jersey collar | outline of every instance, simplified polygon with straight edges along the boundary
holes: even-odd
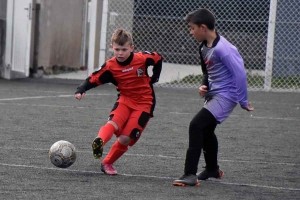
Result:
[[[125,62],[119,62],[116,58],[117,63],[122,66],[126,66],[130,64],[133,58],[134,54],[132,51],[130,55],[127,59],[128,60],[123,61]]]
[[[219,41],[220,40],[220,36],[216,30],[216,36],[217,36],[213,42],[212,47],[211,48],[215,47]],[[203,41],[203,43],[207,48],[207,41],[205,41],[207,40]]]

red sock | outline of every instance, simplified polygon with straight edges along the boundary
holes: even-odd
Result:
[[[103,141],[103,145],[105,145],[111,138],[115,132],[115,128],[112,124],[108,123],[106,124],[100,128],[99,132],[97,137],[101,138]]]
[[[105,164],[112,164],[125,153],[128,149],[128,145],[123,145],[117,140],[112,146],[109,152],[105,158],[103,159],[102,163]]]

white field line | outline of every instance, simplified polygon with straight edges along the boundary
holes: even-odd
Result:
[[[4,105],[6,104],[20,106],[27,106],[42,107],[46,107],[69,108],[88,109],[91,107],[83,106],[65,106],[46,104],[33,104],[19,103],[15,103],[5,102],[6,101],[21,100],[22,100],[22,98],[8,98],[9,99],[0,99],[0,101],[0,105]],[[248,116],[249,118],[258,119],[278,120],[291,121],[299,121],[300,119],[300,118],[275,117],[271,117],[257,116],[250,115]],[[56,96],[47,96],[27,97],[23,97],[23,98],[28,99],[50,98],[57,97],[73,97],[73,95],[60,95]],[[178,115],[195,115],[195,113],[181,112],[169,112],[167,113]],[[93,106],[93,109],[102,110],[110,110],[110,108],[94,108]],[[231,115],[228,117],[234,117],[239,118],[242,116],[238,115]],[[108,94],[100,94],[103,95],[110,95]],[[5,101],[3,103],[1,101]],[[158,111],[155,112],[159,112],[159,109]]]
[[[55,98],[59,98],[74,97],[74,94],[70,95],[60,95],[44,96],[36,96],[22,97],[8,98],[0,99],[0,101],[13,101],[18,100],[35,99],[40,99]],[[85,95],[96,96],[109,96],[113,94],[107,94],[103,93],[101,94],[87,94]]]
[[[46,90],[15,90],[13,91],[20,92],[28,92],[45,93],[52,93],[56,94],[60,93],[64,94],[69,93],[68,91],[64,91]],[[283,105],[296,106],[300,106],[300,103],[291,104],[289,103],[285,103],[267,102],[255,101],[251,101],[251,99],[250,98],[250,103],[253,104],[261,104],[278,105]],[[204,99],[196,98],[191,98],[188,100],[197,101],[201,101]],[[7,91],[11,91],[7,89],[0,88],[0,91],[6,92]],[[155,98],[159,98],[163,99],[164,98],[170,98],[169,94],[168,96],[163,97],[161,96]],[[177,96],[173,96],[172,99],[182,99],[182,98]],[[104,95],[102,94],[94,94],[89,93],[85,95]],[[109,95],[115,96],[116,94],[116,93],[114,94],[106,94]],[[47,95],[46,97],[48,97]],[[1,98],[0,100],[1,102]]]
[[[280,165],[293,166],[300,166],[300,164],[296,163],[292,163],[276,162],[257,161],[245,160],[218,160],[221,162],[228,162],[237,163],[262,164]],[[180,160],[185,158],[181,157],[162,155],[137,154],[133,154],[125,153],[124,156],[143,157],[153,157],[158,158],[173,159]],[[20,150],[39,151],[45,151],[45,152],[49,151],[49,149],[35,148],[25,148],[7,147],[0,147],[0,149],[9,150]],[[79,151],[77,150],[78,153],[90,153],[90,151]],[[105,151],[103,154],[107,154]]]
[[[93,174],[103,174],[103,172],[96,171],[78,170],[65,169],[57,168],[42,167],[29,165],[21,165],[4,163],[0,163],[0,165],[5,166],[12,167],[25,168],[29,168],[41,170],[45,170],[62,171],[75,172]],[[263,185],[251,184],[241,183],[223,182],[219,180],[220,181],[212,181],[219,184],[230,185],[241,186],[245,186],[252,187],[269,189],[273,190],[277,190],[300,191],[300,188],[295,188],[279,187]],[[179,177],[168,177],[158,176],[146,175],[126,174],[118,174],[122,176],[133,177],[153,178],[160,179],[174,180],[178,178]]]
[[[58,94],[56,93],[61,93],[65,94],[69,92],[65,91],[61,91],[47,90],[25,90],[27,89],[23,90],[15,89],[12,91],[17,92],[28,92],[43,93],[54,93]],[[0,91],[3,92],[11,92],[11,90],[9,89],[5,89],[1,88]]]
[[[259,119],[264,119],[275,120],[279,120],[292,121],[296,121],[300,120],[300,118],[296,118],[284,117],[280,118],[282,117],[264,117],[249,115],[251,116],[247,116],[250,118]],[[239,118],[242,116],[236,115],[231,115],[228,117],[235,117]]]
[[[35,99],[40,99],[55,98],[59,98],[74,97],[73,93],[72,95],[63,95],[43,96],[38,96],[24,97],[8,98],[0,99],[0,105],[1,104],[6,104],[1,102],[14,101],[18,100]],[[82,109],[87,108],[89,107],[85,107],[65,106],[54,105],[42,104],[29,104],[17,103],[12,104],[21,106],[23,105],[30,106],[43,107],[47,107],[72,108],[77,108]],[[300,120],[300,119],[296,118],[284,118],[276,117],[278,118],[272,117],[265,117],[255,116],[251,115],[250,118],[259,119],[279,120],[293,121],[296,120],[296,121]],[[98,94],[87,94],[85,95],[96,96],[108,96],[112,95],[115,96],[115,94],[100,93]],[[196,113],[173,112],[169,112],[170,114],[183,115],[193,115]],[[278,103],[278,105],[289,105],[291,104]],[[238,115],[232,115],[229,117],[241,117]],[[255,102],[258,103],[266,103],[264,102]],[[98,108],[98,109],[103,110],[108,110],[106,109],[102,109]]]
[[[247,117],[255,119],[262,119],[277,120],[293,121],[299,121],[300,119],[300,118],[296,118],[284,117],[280,118],[282,117],[263,117],[250,115],[248,116],[244,116],[242,117]],[[189,113],[173,112],[169,112],[170,114],[183,115],[195,115],[195,113]],[[239,118],[242,116],[240,115],[231,115],[228,117],[234,117]]]
[[[45,107],[58,108],[66,108],[87,109],[91,108],[91,107],[85,106],[75,106],[59,105],[43,104],[34,104],[18,103],[14,103],[0,102],[0,105],[4,105],[9,104],[7,105],[23,106],[41,107]],[[92,107],[93,111],[94,110],[111,110],[111,108],[106,108]]]
[[[254,101],[250,101],[252,100],[248,101],[252,104],[250,105],[257,104],[262,104],[273,105],[277,105],[292,106],[300,106],[300,103],[292,103],[294,104],[288,103],[284,103],[272,102],[268,102]],[[204,102],[204,100],[199,98],[192,98],[190,99],[189,100]],[[172,97],[172,99],[181,99],[183,98],[177,97]],[[156,97],[159,98],[163,98],[165,97]],[[170,98],[171,97],[167,97],[165,98]]]
[[[0,101],[16,100],[35,99],[49,98],[62,97],[72,97],[75,95],[71,94],[73,95],[66,94],[68,95],[60,95],[42,96],[34,96],[26,97],[8,98],[0,99]],[[278,105],[283,105],[296,106],[300,106],[300,104],[298,103],[293,104],[287,103],[266,102],[254,101],[250,101],[253,105],[253,103],[257,104],[261,104]],[[114,96],[118,95],[116,93],[112,94],[106,93],[96,93],[94,94],[87,94],[85,95],[92,96]],[[28,91],[32,92],[32,91],[40,93],[68,93],[66,92],[49,91],[45,91],[27,90],[22,90],[22,92]],[[198,101],[202,99],[195,98],[192,98],[188,100]],[[166,96],[168,97],[156,97],[156,98],[160,99],[166,98],[170,98],[170,96]],[[176,97],[172,97],[172,99],[180,99],[182,98]]]

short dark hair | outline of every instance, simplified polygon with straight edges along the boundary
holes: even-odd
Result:
[[[214,30],[215,26],[215,18],[213,13],[209,10],[205,8],[200,8],[190,13],[184,18],[188,23],[191,22],[199,26],[202,24],[205,24],[210,30]]]
[[[113,34],[111,40],[111,44],[115,43],[115,44],[123,46],[124,45],[125,45],[128,41],[130,45],[133,45],[133,40],[131,34],[123,29],[117,29]]]

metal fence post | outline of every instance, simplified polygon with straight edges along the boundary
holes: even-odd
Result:
[[[88,70],[87,68],[88,75],[89,75],[96,70],[95,69],[99,68],[99,56],[100,36],[100,26],[102,5],[102,1],[98,0],[91,0],[90,4],[89,5],[89,11],[90,13],[89,18],[90,16],[89,23],[89,35],[88,56]]]
[[[277,4],[277,0],[271,0],[270,7],[269,17],[268,28],[267,45],[266,58],[265,73],[264,86],[264,90],[268,91],[271,89],[272,77],[273,59],[274,59],[273,55],[274,51],[274,44],[275,34],[276,18]]]
[[[107,27],[108,9],[108,0],[103,0],[102,18],[101,26],[100,43],[99,61],[99,66],[100,66],[105,62],[106,48],[106,41]]]

